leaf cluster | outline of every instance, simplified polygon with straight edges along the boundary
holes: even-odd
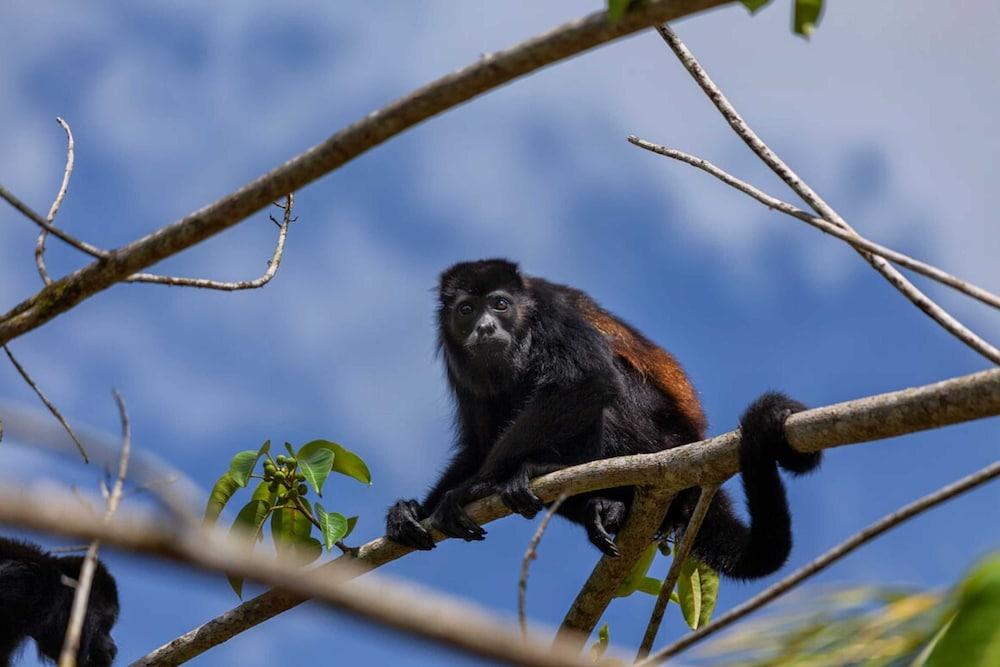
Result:
[[[358,517],[346,517],[340,513],[326,510],[320,502],[309,503],[310,492],[322,498],[324,486],[331,473],[335,472],[368,485],[372,484],[370,472],[362,457],[334,442],[320,439],[307,442],[296,451],[289,442],[284,444],[288,455],[280,454],[272,458],[269,439],[259,449],[239,452],[232,458],[229,468],[213,486],[206,508],[204,521],[207,526],[214,525],[228,503],[239,489],[248,487],[252,479],[258,480],[250,499],[239,511],[230,529],[230,534],[246,543],[248,550],[264,538],[265,526],[270,518],[270,532],[276,552],[305,566],[336,546],[344,547],[342,542],[355,528]],[[229,581],[235,592],[242,597],[243,579],[230,577]],[[264,462],[260,475],[255,472],[262,458]],[[319,538],[313,536],[314,529]]]

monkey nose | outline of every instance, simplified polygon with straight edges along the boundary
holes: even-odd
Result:
[[[481,337],[492,335],[496,330],[496,325],[493,323],[485,323],[487,324],[482,324],[477,327],[477,334]]]

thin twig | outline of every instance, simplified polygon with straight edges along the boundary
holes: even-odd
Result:
[[[111,253],[78,239],[56,227],[48,222],[0,184],[0,196],[26,217],[40,227],[75,248],[99,260],[106,259]],[[99,262],[89,266],[99,266]]]
[[[680,39],[667,25],[657,27],[658,32],[733,129],[758,157],[823,218],[851,234],[857,234],[839,214],[766,145],[744,120]],[[1000,351],[973,332],[919,290],[885,259],[863,250],[857,251],[899,291],[920,309],[968,346],[996,364],[1000,364]]]
[[[81,566],[73,601],[70,617],[58,663],[59,667],[75,667],[79,648],[82,629],[86,614],[94,574],[96,570],[99,540],[95,539],[90,544]],[[113,390],[113,396],[119,410],[122,432],[122,444],[116,480],[107,498],[106,509],[102,520],[104,525],[108,524],[119,506],[124,487],[124,481],[127,474],[131,445],[131,432],[129,419],[123,398],[117,390]]]
[[[994,369],[921,387],[903,390],[796,413],[786,423],[785,434],[794,448],[808,451],[889,437],[1000,414],[1000,369]],[[571,495],[620,486],[659,485],[669,493],[704,484],[720,484],[739,471],[738,433],[734,431],[705,440],[654,454],[627,456],[595,461],[532,479],[531,490],[545,502],[552,502],[564,491]],[[180,636],[148,654],[136,665],[168,665],[187,661],[249,629],[307,600],[273,589],[247,601]],[[319,568],[320,572],[336,573],[339,564],[348,561],[370,571],[408,554],[410,550],[381,537],[360,547],[357,558],[341,558]],[[465,511],[480,525],[511,514],[497,495],[470,504]],[[603,598],[577,595],[577,599],[590,610],[603,609]],[[437,542],[446,538],[426,525]],[[581,626],[590,616],[579,615]],[[618,585],[611,585],[608,600]],[[580,629],[588,634],[592,627]],[[617,559],[602,559],[601,564]],[[590,580],[601,581],[592,574]],[[632,566],[626,563],[624,573]]]
[[[11,362],[25,381],[33,390],[47,408],[63,427],[78,449],[85,463],[89,463],[89,458],[82,443],[61,413],[55,406],[46,396],[12,353],[7,345],[2,345],[3,348]]]
[[[730,174],[707,160],[678,150],[655,144],[630,134],[628,141],[638,147],[688,164],[706,172],[763,204],[807,223],[823,232],[846,242],[856,248],[882,257],[968,295],[992,307],[1000,309],[1000,296],[959,278],[936,267],[871,241],[859,235],[848,232],[828,221],[808,213],[789,203],[769,195],[752,185]]]
[[[638,4],[615,23],[609,23],[605,9],[567,23],[501,51],[482,56],[474,62],[368,114],[319,143],[235,191],[169,225],[110,253],[105,261],[93,263],[53,283],[0,316],[0,345],[37,327],[127,277],[188,248],[232,226],[290,192],[298,190],[402,132],[489,91],[546,66],[654,25],[726,4],[732,0],[649,0]]]
[[[689,634],[673,644],[657,652],[639,665],[647,666],[661,662],[706,637],[728,626],[763,606],[852,552],[861,546],[905,521],[954,497],[972,489],[1000,475],[1000,460],[896,510],[871,524],[801,568],[757,595],[727,612],[708,625]]]
[[[166,276],[147,273],[135,273],[128,277],[124,282],[141,282],[227,291],[234,291],[260,288],[269,282],[277,272],[283,253],[290,224],[296,220],[292,218],[292,211],[294,203],[294,194],[288,194],[284,205],[276,203],[274,205],[284,210],[283,218],[280,224],[273,216],[269,218],[280,228],[275,249],[264,274],[256,279],[240,281],[224,282],[207,279]]]
[[[702,487],[698,500],[680,541],[675,546],[670,567],[658,595],[640,646],[635,661],[640,661],[648,655],[660,627],[671,594],[680,575],[681,569],[691,550],[712,501],[719,487],[715,485]]]
[[[67,139],[67,154],[63,177],[58,193],[51,206],[46,219],[49,224],[53,225],[56,216],[68,190],[70,180],[74,167],[75,153],[74,149],[75,143],[69,124],[62,117],[57,117],[57,121],[66,133]],[[44,284],[48,285],[52,283],[44,262],[45,242],[49,231],[43,227],[36,241],[35,254],[36,265]]]
[[[528,574],[531,562],[537,557],[537,548],[551,519],[562,504],[569,496],[564,492],[554,501],[541,521],[536,531],[530,541],[523,558],[520,573],[518,588],[518,616],[522,639],[527,639],[526,595]]]

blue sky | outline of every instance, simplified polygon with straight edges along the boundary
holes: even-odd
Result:
[[[438,271],[460,259],[504,255],[521,261],[526,271],[579,286],[677,355],[701,392],[714,434],[731,429],[744,406],[765,388],[780,388],[816,406],[984,369],[989,364],[941,331],[839,242],[752,202],[699,172],[629,146],[628,133],[702,155],[784,199],[791,197],[731,132],[655,34],[648,32],[542,71],[425,123],[301,191],[284,261],[276,279],[263,290],[232,294],[135,285],[114,287],[10,346],[73,421],[118,429],[109,389],[118,386],[130,405],[137,448],[165,459],[207,487],[235,452],[273,440],[335,439],[365,456],[376,480],[370,489],[344,481],[331,491],[331,505],[362,516],[354,537],[362,542],[382,534],[383,511],[395,498],[421,495],[448,455],[450,414],[442,374],[433,352],[433,289]],[[0,182],[44,212],[61,179],[65,140],[53,117],[65,116],[77,136],[77,167],[59,224],[94,243],[112,248],[137,238],[221,196],[364,114],[446,72],[600,6],[599,2],[420,3],[200,2],[17,3],[4,9],[0,38]],[[754,18],[735,6],[679,23],[677,30],[760,134],[863,234],[1000,291],[1000,239],[994,218],[995,119],[1000,113],[998,6],[981,0],[949,12],[936,2],[834,0],[811,43],[790,35],[788,2],[780,0]],[[996,458],[996,420],[831,452],[819,474],[790,484],[798,539],[787,572],[889,510]],[[996,521],[1000,489],[994,484],[912,522],[832,568],[820,581],[945,585],[1000,541]],[[332,657],[421,665],[471,661],[309,606],[285,614],[202,656],[197,665],[254,665]],[[124,663],[228,609],[237,601],[224,581],[109,551],[124,599],[116,634]],[[536,524],[515,517],[493,524],[483,544],[451,543],[395,562],[385,570],[513,616],[519,560]],[[578,528],[556,521],[544,540],[527,595],[532,619],[555,626],[598,556]],[[249,278],[262,272],[273,247],[275,228],[260,214],[156,270],[223,279]],[[0,210],[0,307],[5,309],[36,289],[32,226],[5,207]],[[4,482],[57,479],[93,489],[100,473],[5,442]],[[615,641],[635,646],[653,600],[635,597],[615,602],[608,615]],[[987,338],[1000,341],[1000,317],[931,285],[928,291]],[[0,401],[34,405],[30,391],[10,368],[0,372]],[[58,274],[81,266],[82,258],[50,241],[49,268]],[[727,607],[761,589],[755,585],[724,584],[720,605]],[[663,640],[684,630],[674,619],[662,631]]]

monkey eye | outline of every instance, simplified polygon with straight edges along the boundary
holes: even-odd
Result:
[[[464,303],[459,306],[457,310],[460,315],[467,316],[471,314],[473,310],[472,305],[468,303]]]
[[[506,310],[509,306],[509,302],[506,298],[502,297],[496,297],[492,305],[493,309],[498,311],[502,311]]]

